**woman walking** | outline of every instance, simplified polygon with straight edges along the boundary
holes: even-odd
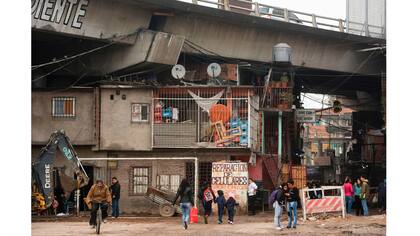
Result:
[[[180,204],[182,212],[182,216],[183,226],[185,230],[188,228],[188,225],[190,221],[190,210],[191,206],[194,206],[192,195],[192,189],[190,185],[187,180],[187,179],[184,178],[181,182],[179,187],[175,198],[173,202],[174,206],[176,201],[180,196]]]
[[[361,180],[359,178],[356,181],[355,185],[354,183],[354,189],[355,207],[356,215],[358,216],[362,214],[361,197],[361,189],[362,191],[361,184]]]
[[[347,214],[350,214],[352,210],[353,196],[354,193],[353,188],[350,177],[346,177],[345,182],[343,186],[344,187],[345,199],[346,204]]]

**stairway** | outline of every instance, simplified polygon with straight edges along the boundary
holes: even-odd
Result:
[[[271,155],[264,155],[262,156],[264,165],[266,168],[270,177],[271,181],[275,187],[276,185],[277,187],[278,170],[278,166],[277,155],[269,156]]]

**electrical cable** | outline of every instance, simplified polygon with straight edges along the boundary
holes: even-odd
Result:
[[[329,94],[330,94],[335,91],[339,88],[347,81],[356,73],[366,64],[373,55],[376,52],[374,51],[370,53],[368,57],[364,59],[365,60],[361,62],[358,67],[351,75],[344,79],[335,87],[328,92],[326,93]]]
[[[114,41],[110,43],[93,49],[68,57],[65,57],[61,59],[57,60],[54,60],[50,62],[45,63],[38,65],[33,66],[31,67],[32,69],[33,70],[49,65],[55,64],[72,59],[74,59],[91,53],[105,48],[110,46],[116,43],[115,41]]]
[[[341,104],[341,106],[350,108],[354,108],[358,106],[365,105],[373,104],[377,104],[377,102],[373,101],[368,101],[370,102],[366,102],[353,105],[343,104]],[[305,94],[301,94],[305,97],[311,100],[320,104],[321,104],[323,103]]]
[[[63,89],[49,90],[52,92],[60,92],[65,91],[72,88],[73,86],[88,74],[88,72],[83,73],[77,80],[76,80],[70,85],[67,87]]]
[[[80,57],[105,48],[115,44],[117,43],[117,41],[113,41],[105,45],[92,49],[69,57],[65,57],[61,59],[57,60],[55,60],[45,63],[37,65],[35,65],[31,67],[32,69],[33,70],[49,65],[55,64],[72,59]],[[137,30],[131,33],[121,36],[118,37],[119,38],[119,39],[123,39],[140,32],[143,29],[137,29]],[[116,38],[117,38],[117,37],[112,37],[114,38],[110,38],[107,40],[112,40]]]
[[[33,79],[32,78],[32,82],[35,82],[55,72],[65,67],[66,67],[75,61],[78,58],[76,58],[67,63],[62,65],[51,71],[37,78]]]
[[[359,124],[363,125],[367,125],[366,123],[359,121],[353,118],[352,117],[352,121]],[[322,118],[322,111],[321,109],[321,114],[319,119],[317,120],[321,121],[321,120],[326,123],[330,125],[333,125],[329,123],[324,120],[320,119]],[[303,95],[303,96],[309,98],[307,99],[311,99],[311,100],[319,103],[322,104],[322,103],[311,98],[304,94]],[[364,104],[368,104],[371,102],[368,102]],[[376,135],[369,135],[372,136],[378,136]],[[371,126],[369,127],[373,128],[375,127]],[[358,104],[361,105],[363,104]]]
[[[267,63],[259,63],[258,66],[263,66],[268,68],[260,69],[255,67],[255,63],[253,62],[237,60],[238,59],[226,59],[226,57],[221,56],[218,54],[203,48],[205,50],[218,57],[217,59],[221,60],[226,63],[247,63],[251,65],[251,67],[242,67],[242,69],[256,72],[260,72],[267,73],[269,69],[270,65]],[[197,44],[187,43],[191,41],[186,40],[186,45],[205,56],[205,57],[200,56],[197,54],[191,54],[189,55],[194,56],[203,59],[207,61],[211,61],[212,58],[208,56],[208,53],[203,52],[203,50],[201,50],[195,46],[193,46]],[[299,76],[306,77],[304,76],[313,77],[347,77],[350,75],[342,74],[316,74],[296,73],[295,76]],[[374,76],[382,74],[380,73],[372,73],[368,74],[357,74],[356,76]],[[327,83],[331,83],[333,81],[327,81]],[[350,76],[355,76],[355,74],[354,73]]]

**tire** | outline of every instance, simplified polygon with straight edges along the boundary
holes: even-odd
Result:
[[[160,205],[159,208],[160,215],[164,217],[170,217],[174,215],[175,213],[175,209],[171,204],[167,203]]]
[[[97,212],[96,223],[96,233],[99,234],[100,234],[100,229],[102,221],[102,212],[101,207],[100,205]]]

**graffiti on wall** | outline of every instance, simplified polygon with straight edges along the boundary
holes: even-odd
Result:
[[[82,20],[86,15],[86,10],[88,6],[89,2],[88,0],[57,0],[53,1],[49,0],[32,0],[31,10],[33,19],[36,19],[58,24],[63,24],[80,30],[83,24]]]
[[[227,201],[228,193],[232,192],[235,196],[236,203],[239,203],[238,212],[243,214],[247,212],[247,197],[248,175],[248,164],[243,162],[213,162],[212,165],[212,188],[216,194],[217,190],[222,190]]]

